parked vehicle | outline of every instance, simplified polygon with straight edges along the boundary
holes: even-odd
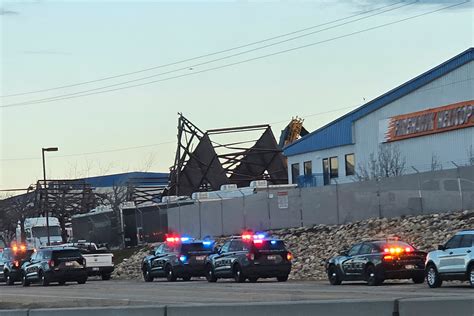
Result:
[[[70,247],[74,247],[79,249],[82,255],[86,261],[86,265],[87,271],[89,276],[101,276],[102,280],[109,280],[113,271],[114,271],[113,254],[109,252],[108,248],[100,248],[94,243],[82,241],[77,242],[65,244],[62,246]]]
[[[34,252],[33,248],[28,250],[24,244],[12,244],[11,248],[4,248],[3,252],[0,252],[0,280],[2,280],[8,285],[14,285],[15,282],[21,281],[21,267],[24,262],[27,261]]]
[[[63,285],[67,282],[76,282],[80,284],[85,284],[87,280],[86,262],[79,250],[76,248],[52,246],[40,249],[31,256],[29,260],[24,263],[21,268],[22,272],[22,286],[28,286],[32,283],[38,283],[44,286],[48,286],[51,282],[57,282],[61,285]]]
[[[373,286],[380,285],[387,279],[412,279],[414,283],[423,283],[426,253],[415,249],[412,245],[397,239],[381,240],[369,241],[355,244],[348,250],[328,260],[326,264],[326,270],[330,284],[335,285],[339,285],[344,281],[366,281],[368,285]]]
[[[166,277],[168,281],[176,281],[178,277],[188,282],[193,277],[205,276],[206,259],[213,251],[214,240],[196,240],[188,237],[172,236],[168,236],[165,243],[162,244],[155,249],[150,251],[149,255],[145,257],[142,263],[142,271],[145,282],[150,282],[157,277]]]
[[[0,236],[0,254],[3,250],[3,249],[7,247],[5,240]]]
[[[24,223],[24,227],[26,238],[26,246],[30,249],[38,249],[41,247],[47,246],[48,239],[47,234],[48,229],[45,217],[37,217],[35,218],[29,218],[25,219]],[[54,217],[49,217],[48,221],[49,225],[50,245],[62,244],[62,239],[61,230],[58,219]],[[16,235],[18,243],[22,243],[21,236],[21,229],[19,224],[16,229]]]
[[[452,280],[469,281],[470,286],[474,288],[474,229],[469,229],[457,233],[443,245],[439,245],[436,251],[429,252],[426,261],[426,279],[429,287],[434,288],[440,287],[445,280]]]
[[[291,270],[291,261],[293,257],[291,253],[287,250],[283,241],[278,239],[268,238],[262,234],[254,234],[249,232],[242,235],[233,237],[226,241],[222,247],[218,249],[217,253],[209,256],[206,266],[206,277],[209,282],[215,282],[220,278],[234,278],[235,281],[241,283],[247,279],[251,282],[256,282],[260,278],[276,278],[280,282],[284,282],[288,280],[288,276]]]

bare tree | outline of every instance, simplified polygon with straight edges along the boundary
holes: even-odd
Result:
[[[117,226],[116,230],[119,237],[121,249],[124,247],[124,236],[122,219],[121,208],[124,202],[128,201],[129,199],[130,186],[124,183],[115,184],[109,189],[105,191],[101,192],[95,192],[98,199],[100,205],[109,206],[113,211],[114,215],[116,218]]]
[[[34,207],[34,193],[28,190],[26,194],[22,194],[17,196],[5,195],[3,199],[0,202],[0,217],[1,227],[4,231],[4,234],[7,240],[12,240],[16,233],[16,229],[18,224],[20,225],[21,235],[21,240],[25,241],[25,232],[24,223],[26,218],[33,216],[38,212]]]
[[[369,156],[369,161],[365,164],[359,164],[356,174],[356,178],[360,181],[373,180],[379,180],[383,178],[398,176],[404,174],[406,163],[406,159],[402,156],[398,146],[390,144],[380,144],[376,156],[373,152]]]

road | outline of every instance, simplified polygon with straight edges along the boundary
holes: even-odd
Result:
[[[103,281],[90,279],[85,285],[70,284],[63,286],[54,285],[47,287],[35,285],[25,288],[20,285],[12,286],[0,285],[0,309],[5,308],[69,307],[88,306],[134,305],[177,304],[200,304],[242,302],[270,302],[317,300],[396,298],[439,297],[474,296],[474,289],[469,288],[467,283],[447,283],[444,287],[437,289],[429,289],[426,284],[417,285],[405,282],[392,282],[376,287],[370,287],[362,283],[344,283],[340,286],[331,286],[325,281],[289,281],[284,284],[269,280],[264,280],[254,284],[250,283],[239,284],[223,280],[216,283],[209,283],[204,280],[171,283],[159,280],[149,283],[141,281],[125,281],[119,280]]]

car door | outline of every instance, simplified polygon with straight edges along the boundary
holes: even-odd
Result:
[[[472,250],[474,239],[474,235],[470,234],[463,234],[459,247],[460,248],[453,249],[453,272],[457,272],[462,273],[466,272],[467,267],[472,257]]]
[[[358,253],[362,245],[363,244],[355,244],[348,252],[346,257],[342,259],[341,265],[343,271],[346,276],[354,276],[355,272],[354,263],[354,258]]]
[[[26,276],[29,279],[34,279],[38,277],[39,263],[40,261],[42,256],[42,252],[38,252],[33,254],[28,262],[25,263],[25,268],[24,268]]]
[[[456,272],[456,262],[459,262],[459,255],[456,250],[460,245],[462,239],[462,235],[454,235],[445,245],[445,249],[440,252],[439,259],[439,267],[438,269],[439,273],[447,273]]]
[[[363,277],[364,275],[365,267],[369,261],[370,260],[370,256],[373,248],[371,247],[373,246],[368,243],[363,243],[359,250],[358,254],[354,256],[352,260],[353,270],[354,275],[360,276]]]
[[[215,273],[218,275],[223,274],[226,272],[226,268],[228,270],[228,261],[230,253],[229,254],[230,245],[231,241],[228,241],[222,246],[214,260],[214,265]]]
[[[5,250],[2,252],[0,252],[0,280],[4,280],[4,270],[5,264],[4,260],[5,256]]]
[[[157,273],[164,271],[164,267],[163,258],[165,254],[165,244],[161,244],[158,248],[155,249],[154,255],[150,260],[150,267],[152,272]]]

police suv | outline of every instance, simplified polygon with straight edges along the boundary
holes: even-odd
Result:
[[[287,250],[283,241],[278,239],[268,238],[263,234],[244,233],[242,236],[233,237],[226,241],[216,254],[210,255],[208,258],[206,268],[206,279],[210,282],[216,282],[218,278],[232,278],[239,283],[243,282],[247,279],[251,282],[256,282],[260,278],[276,278],[280,282],[286,282],[292,266],[291,261],[293,257],[291,253]]]
[[[61,285],[64,285],[67,281],[76,282],[80,284],[86,283],[88,275],[87,276],[86,264],[85,260],[78,249],[65,247],[52,246],[41,248],[30,257],[28,261],[24,262],[21,268],[22,272],[22,286],[28,286],[32,283],[38,283],[44,286],[48,286],[51,282],[57,282]]]
[[[145,282],[151,282],[158,277],[164,277],[171,282],[176,281],[178,277],[188,282],[193,277],[205,276],[205,267],[207,258],[213,251],[214,241],[209,239],[203,240],[197,240],[184,236],[168,236],[165,243],[150,251],[149,255],[145,257],[142,263],[142,271]]]
[[[26,245],[13,243],[10,248],[4,248],[3,252],[0,252],[0,279],[3,279],[7,285],[14,285],[15,282],[21,281],[21,268],[22,264],[28,260],[30,256],[34,253],[34,249],[27,249]]]
[[[468,281],[470,282],[470,286],[474,288],[474,229],[469,229],[457,233],[443,245],[439,245],[436,251],[429,252],[426,261],[426,279],[429,287],[433,288],[440,287],[444,280],[453,280]]]

